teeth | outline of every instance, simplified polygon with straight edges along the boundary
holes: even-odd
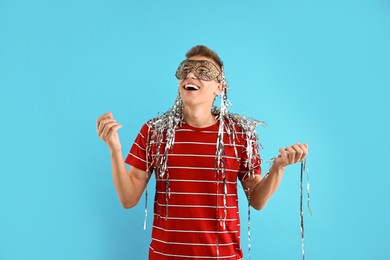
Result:
[[[199,87],[195,85],[189,84],[188,84],[183,87],[187,90],[199,90]]]

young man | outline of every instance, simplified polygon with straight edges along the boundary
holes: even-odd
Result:
[[[137,204],[152,173],[155,172],[156,186],[152,240],[149,251],[149,259],[242,259],[243,255],[240,243],[240,222],[238,210],[237,179],[241,182],[251,206],[258,210],[262,209],[279,186],[285,167],[304,160],[308,152],[308,145],[298,143],[279,150],[280,154],[275,159],[266,178],[262,182],[260,164],[255,127],[260,122],[253,120],[248,120],[227,111],[227,94],[228,86],[224,75],[222,62],[216,53],[204,46],[196,46],[187,52],[186,59],[179,66],[176,73],[178,80],[178,97],[173,108],[164,114],[147,122],[140,131],[126,159],[123,158],[120,140],[117,132],[122,126],[115,120],[110,112],[97,118],[97,134],[109,146],[112,163],[112,176],[120,201],[125,208],[131,208]],[[219,109],[213,107],[214,99],[221,95],[221,105]],[[125,163],[131,164],[130,171],[126,170]]]

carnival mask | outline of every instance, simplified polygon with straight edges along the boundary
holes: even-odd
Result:
[[[185,59],[187,60],[182,61],[179,66],[176,72],[176,78],[180,80],[184,80],[191,71],[194,74],[197,79],[206,81],[210,81],[216,79],[219,81],[223,80],[222,79],[222,74],[221,72],[215,64],[210,61],[206,60],[191,60]]]

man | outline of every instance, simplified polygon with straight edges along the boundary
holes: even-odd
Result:
[[[260,122],[253,120],[248,120],[227,111],[227,93],[228,87],[223,70],[222,62],[216,53],[205,46],[195,46],[187,52],[186,59],[179,66],[176,72],[178,80],[178,97],[172,109],[160,116],[147,122],[140,131],[126,159],[122,155],[121,145],[117,131],[122,127],[113,117],[112,113],[107,113],[97,118],[97,134],[109,146],[112,163],[112,176],[120,201],[125,208],[131,208],[137,204],[152,173],[155,172],[156,186],[152,240],[149,251],[149,259],[242,259],[243,255],[240,243],[240,222],[238,210],[237,179],[241,182],[251,206],[258,210],[262,209],[279,186],[285,167],[304,160],[308,152],[308,145],[298,143],[279,150],[280,154],[275,159],[266,178],[262,179],[255,127]],[[219,94],[221,98],[221,108],[213,108],[214,101]],[[126,170],[125,163],[131,164],[130,171]]]

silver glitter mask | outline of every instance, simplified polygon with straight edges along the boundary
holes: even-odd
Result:
[[[191,71],[194,74],[197,79],[206,81],[210,81],[216,79],[219,81],[223,80],[222,79],[222,74],[221,72],[215,64],[210,61],[206,60],[191,60],[185,59],[187,60],[182,61],[178,67],[176,71],[176,78],[180,80],[184,80]]]

